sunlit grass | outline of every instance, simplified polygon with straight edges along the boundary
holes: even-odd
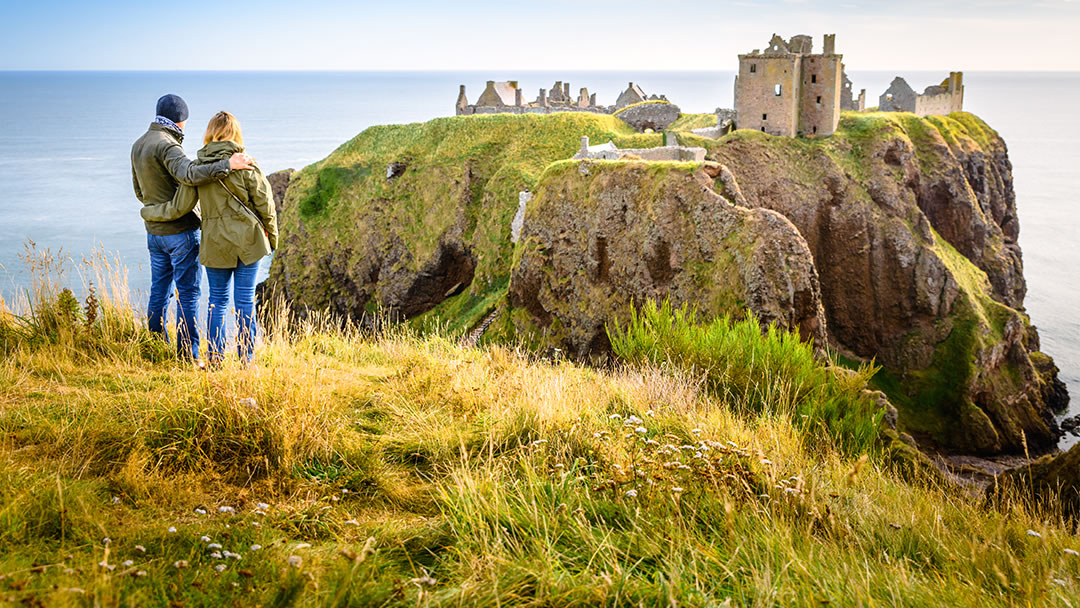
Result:
[[[210,374],[180,363],[144,329],[133,308],[99,287],[99,316],[88,324],[84,300],[72,319],[54,311],[64,285],[53,276],[30,310],[0,311],[0,603],[39,605],[344,605],[717,606],[924,605],[1074,605],[1080,565],[1075,529],[1052,510],[1014,500],[995,505],[927,478],[910,483],[873,454],[835,440],[806,440],[821,428],[803,423],[791,399],[798,391],[717,390],[707,356],[681,367],[660,359],[605,370],[543,361],[511,347],[464,348],[437,335],[419,336],[400,326],[373,336],[327,318],[289,324],[285,307],[265,319],[266,335],[252,368],[233,362]],[[818,376],[814,361],[798,363],[801,347],[777,335],[745,331],[726,345],[729,370],[749,369],[741,353],[773,353],[770,380],[793,387]]]

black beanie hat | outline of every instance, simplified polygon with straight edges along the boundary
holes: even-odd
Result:
[[[187,105],[181,97],[171,94],[166,94],[157,101],[156,114],[177,123],[187,120],[189,113]]]

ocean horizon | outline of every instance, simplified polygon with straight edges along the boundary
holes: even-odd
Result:
[[[234,113],[243,124],[248,149],[266,172],[308,166],[372,125],[419,122],[453,114],[459,85],[464,84],[471,102],[480,94],[486,80],[518,80],[528,99],[557,80],[569,83],[574,94],[584,86],[607,106],[633,80],[649,94],[663,94],[686,113],[706,113],[732,106],[733,71],[496,71],[0,71],[0,180],[5,187],[0,199],[0,294],[8,301],[17,300],[29,284],[19,256],[28,241],[78,260],[97,248],[116,255],[128,268],[131,288],[143,295],[149,279],[144,231],[131,185],[129,148],[153,118],[153,103],[162,93],[177,93],[186,99],[191,110],[184,147],[190,157],[200,148],[202,131],[211,114],[223,109]],[[1080,72],[965,72],[965,109],[980,116],[1006,139],[1013,167],[1027,286],[1026,310],[1041,333],[1042,349],[1055,359],[1072,394],[1080,394],[1080,321],[1075,313],[1080,287],[1069,273],[1080,266],[1080,245],[1073,236],[1080,227],[1074,177],[1080,156],[1073,143],[1080,134],[1080,118],[1069,111],[1080,89]],[[939,72],[851,71],[855,90],[867,89],[867,106],[873,106],[894,76],[901,75],[918,91],[943,79],[948,69]],[[1061,445],[1065,447],[1078,441],[1067,435]],[[1046,111],[1032,112],[1033,99]],[[1080,403],[1072,403],[1070,413],[1080,413]]]

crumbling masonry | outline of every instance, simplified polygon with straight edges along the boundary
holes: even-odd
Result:
[[[927,87],[922,94],[917,94],[904,79],[898,76],[893,80],[889,88],[879,97],[879,111],[912,112],[919,116],[936,115],[946,115],[953,112],[962,111],[964,93],[963,72],[951,72],[947,78],[939,85]]]
[[[620,94],[614,106],[602,106],[598,104],[595,94],[589,94],[587,88],[581,88],[576,98],[571,96],[570,83],[558,81],[549,89],[540,89],[536,101],[526,103],[517,81],[488,81],[484,90],[474,105],[467,100],[465,85],[460,85],[459,93],[455,107],[456,115],[507,113],[521,114],[526,113],[543,113],[575,111],[609,114],[628,106],[645,101],[666,101],[666,97],[662,95],[647,96],[639,86],[631,82],[626,90]]]

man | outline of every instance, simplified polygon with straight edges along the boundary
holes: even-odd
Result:
[[[151,269],[151,287],[147,312],[149,329],[168,340],[165,319],[174,283],[178,294],[177,327],[177,349],[181,359],[198,360],[199,338],[196,322],[202,272],[199,264],[200,218],[193,210],[175,221],[145,221]],[[212,164],[197,165],[187,158],[181,145],[189,112],[185,100],[169,93],[158,100],[155,119],[146,133],[133,144],[131,154],[133,183],[136,196],[146,206],[171,201],[180,184],[200,186],[223,177],[231,171],[251,168],[252,159],[245,154],[238,153]]]

